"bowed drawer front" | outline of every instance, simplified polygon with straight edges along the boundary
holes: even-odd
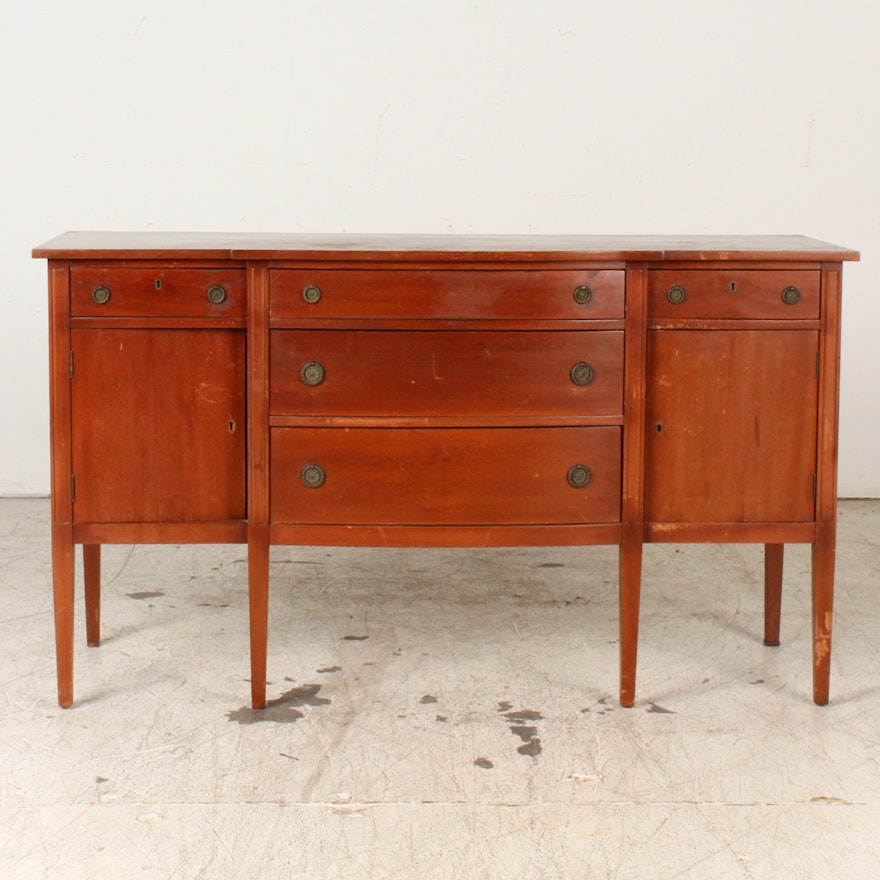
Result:
[[[321,330],[273,330],[270,334],[270,400],[272,413],[310,415],[381,416],[553,417],[621,416],[623,403],[623,331],[523,331],[515,333],[495,331]]]
[[[272,318],[341,319],[366,318],[413,318],[455,320],[513,319],[518,320],[541,319],[570,320],[623,319],[625,274],[622,270],[539,270],[527,268],[516,271],[501,268],[464,270],[360,269],[334,270],[312,268],[275,270],[270,273],[270,314]]]
[[[611,523],[620,520],[620,428],[351,428],[274,428],[271,433],[271,513],[273,522],[331,525],[463,525]]]
[[[269,407],[271,416],[270,521],[277,524],[348,526],[583,525],[620,522],[624,354],[624,274],[621,270],[520,271],[498,268],[450,270],[333,270],[306,268],[270,271]],[[504,322],[504,329],[491,329],[493,322]]]

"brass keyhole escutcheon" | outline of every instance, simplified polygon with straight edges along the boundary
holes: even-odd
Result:
[[[300,374],[302,382],[306,385],[312,387],[320,385],[325,380],[325,370],[323,365],[316,361],[309,361],[303,365]]]
[[[801,292],[797,287],[789,286],[782,293],[782,299],[785,304],[789,305],[793,305],[799,302],[801,298]]]
[[[325,472],[319,465],[313,464],[309,464],[304,467],[301,473],[301,478],[304,485],[308,488],[319,488],[325,482],[326,476]]]
[[[567,475],[567,480],[572,487],[577,489],[586,487],[590,482],[592,477],[590,469],[586,466],[582,464],[577,464],[570,468]]]
[[[305,302],[312,304],[319,302],[322,296],[322,291],[317,285],[309,284],[303,289],[302,296]]]
[[[90,295],[95,303],[101,305],[105,304],[110,300],[111,294],[109,289],[104,286],[96,286]]]
[[[589,363],[583,362],[578,362],[571,367],[570,374],[571,381],[576,385],[581,386],[589,385],[595,378],[595,370]]]
[[[576,303],[583,305],[588,304],[591,300],[593,295],[590,287],[585,285],[578,285],[573,292],[573,297]]]
[[[227,296],[226,290],[220,285],[212,285],[207,292],[207,297],[210,302],[216,305],[223,303],[226,300]]]
[[[675,285],[668,290],[667,295],[667,299],[671,304],[676,305],[680,304],[685,300],[686,296],[685,290],[679,285]]]

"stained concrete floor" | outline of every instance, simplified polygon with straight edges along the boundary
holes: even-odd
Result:
[[[426,550],[273,549],[268,709],[260,714],[249,709],[245,548],[108,546],[104,558],[103,647],[89,650],[78,613],[74,709],[56,708],[47,501],[0,499],[0,671],[5,705],[0,733],[0,876],[7,878],[467,878],[875,878],[880,875],[880,552],[880,501],[841,504],[831,706],[817,709],[810,700],[809,548],[790,547],[785,576],[782,648],[762,646],[761,550],[754,546],[646,547],[637,704],[627,711],[617,706],[616,549],[610,548]]]

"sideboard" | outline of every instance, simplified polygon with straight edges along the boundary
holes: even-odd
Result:
[[[643,543],[648,542],[747,542],[764,544],[764,643],[778,646],[784,544],[812,544],[813,700],[828,703],[836,531],[836,470],[842,261],[859,259],[857,252],[799,236],[714,237],[283,235],[70,232],[32,251],[48,261],[49,285],[53,582],[59,704],[73,704],[74,550],[82,544],[87,643],[100,642],[100,561],[102,543],[247,543],[248,556],[252,705],[265,707],[270,545],[390,546],[619,545],[620,703],[634,704]]]

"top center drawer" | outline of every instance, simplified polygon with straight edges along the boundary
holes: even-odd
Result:
[[[471,269],[295,269],[270,269],[270,316],[276,318],[335,319],[392,318],[454,320],[556,320],[623,319],[625,271],[612,269],[589,270]]]

